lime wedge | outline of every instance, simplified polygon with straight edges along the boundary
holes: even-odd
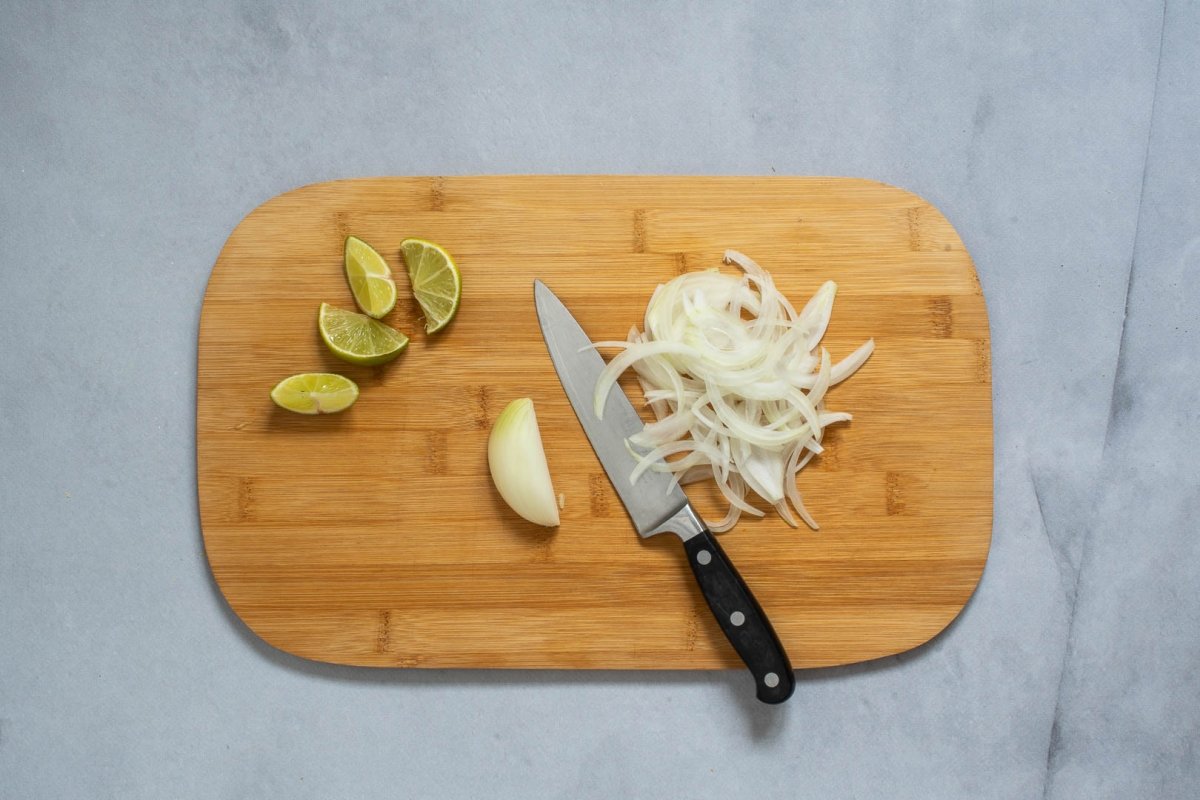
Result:
[[[328,373],[305,373],[291,376],[278,383],[271,392],[271,398],[280,407],[297,413],[310,415],[340,412],[352,405],[359,397],[359,390],[355,383],[340,375]]]
[[[397,298],[397,291],[388,266],[383,257],[363,241],[350,235],[345,241],[344,260],[346,275],[355,300],[359,308],[371,318],[381,318],[394,308]]]
[[[425,333],[433,333],[442,329],[450,322],[458,309],[461,292],[461,278],[458,270],[448,253],[436,244],[420,239],[405,239],[400,246],[412,286],[413,294],[425,315]]]
[[[407,347],[409,340],[407,336],[388,326],[364,315],[336,308],[326,303],[322,303],[319,311],[318,324],[321,337],[331,352],[343,360],[360,365],[378,365],[393,360]]]

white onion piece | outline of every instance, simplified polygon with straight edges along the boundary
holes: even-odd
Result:
[[[694,355],[698,358],[701,354],[692,347],[675,342],[645,342],[636,344],[619,343],[627,347],[626,351],[615,357],[605,368],[598,380],[594,400],[594,412],[598,418],[603,418],[603,410],[609,391],[616,382],[619,375],[636,362],[644,360],[648,356],[664,354]]]
[[[532,401],[526,397],[512,401],[496,419],[488,440],[488,459],[491,476],[502,498],[519,515],[530,522],[547,527],[559,526],[559,510],[562,503],[554,492]]]
[[[868,358],[874,350],[874,340],[870,339],[832,368],[831,385],[835,385],[843,381],[855,372]]]
[[[796,483],[798,473],[823,449],[821,442],[826,426],[851,420],[851,414],[825,409],[827,391],[853,374],[872,354],[875,341],[869,340],[836,365],[820,343],[830,322],[838,285],[827,280],[799,312],[776,288],[770,275],[747,256],[729,249],[724,259],[743,270],[740,278],[713,270],[684,274],[656,288],[647,306],[642,333],[633,328],[625,341],[599,342],[592,346],[622,349],[608,364],[595,386],[595,414],[601,418],[607,396],[625,369],[634,368],[645,399],[656,418],[627,443],[638,462],[629,480],[636,481],[646,470],[673,474],[672,486],[711,478],[730,505],[725,517],[709,527],[718,532],[730,529],[744,513],[762,517],[764,512],[746,500],[749,491],[770,505],[791,525],[799,526],[791,508],[812,529],[819,527],[802,502]]]
[[[720,453],[710,445],[703,442],[689,441],[679,441],[659,446],[641,458],[630,477],[630,482],[634,483],[645,471],[656,465],[659,461],[667,456],[685,452],[699,452],[707,455],[711,458],[721,458]]]
[[[799,322],[802,328],[809,330],[808,347],[810,351],[814,351],[825,332],[831,317],[837,286],[833,281],[826,281],[801,313]]]

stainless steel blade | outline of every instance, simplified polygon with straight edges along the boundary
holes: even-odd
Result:
[[[629,477],[637,463],[627,449],[625,440],[642,429],[642,420],[619,386],[614,386],[607,397],[602,420],[595,417],[593,400],[596,383],[605,366],[604,358],[591,346],[592,341],[558,297],[542,281],[534,281],[535,304],[543,335],[552,361],[572,406],[593,448],[640,535],[644,537],[669,530],[686,539],[703,526],[692,512],[685,494],[666,473],[647,471],[634,484]]]

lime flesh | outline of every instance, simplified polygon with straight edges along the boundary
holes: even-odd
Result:
[[[356,303],[363,312],[373,318],[381,318],[394,308],[397,298],[397,290],[391,275],[391,271],[383,257],[366,243],[354,236],[348,236],[345,242],[344,259],[345,272]]]
[[[458,308],[461,294],[461,277],[458,269],[447,252],[437,244],[419,239],[405,239],[400,246],[414,295],[426,318],[425,330],[427,334],[441,330],[453,319]]]
[[[271,393],[272,400],[280,407],[296,413],[309,415],[335,413],[345,410],[357,400],[359,393],[357,385],[352,381],[340,375],[329,373],[305,373],[288,377],[275,386]]]
[[[318,325],[321,337],[331,352],[347,362],[360,365],[379,365],[393,360],[407,347],[409,340],[404,334],[378,321],[361,314],[336,308],[323,302],[319,310]]]

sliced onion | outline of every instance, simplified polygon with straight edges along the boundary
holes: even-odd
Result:
[[[595,413],[598,418],[602,418],[604,405],[609,391],[616,382],[620,374],[636,362],[644,360],[648,356],[661,354],[700,355],[693,347],[675,342],[644,342],[636,344],[628,344],[626,351],[615,357],[605,368],[598,380],[595,396]]]
[[[872,353],[874,349],[874,340],[870,339],[832,368],[831,385],[840,383],[856,372]]]
[[[761,516],[765,513],[746,500],[748,491],[770,504],[790,525],[799,526],[791,508],[812,529],[819,527],[803,504],[796,483],[798,473],[823,449],[821,442],[826,426],[851,420],[849,413],[826,410],[824,403],[828,390],[853,374],[874,352],[873,338],[836,364],[820,344],[831,318],[838,285],[827,280],[799,312],[775,286],[769,273],[742,253],[729,250],[724,259],[743,270],[741,278],[714,270],[684,274],[656,288],[648,303],[642,333],[633,328],[625,341],[598,342],[592,346],[620,348],[603,371],[594,390],[595,414],[600,417],[609,392],[626,369],[633,368],[655,420],[629,439],[630,452],[639,460],[629,480],[636,481],[646,471],[673,473],[672,486],[712,478],[730,505],[727,515],[709,528],[717,532],[730,529],[743,513]]]

